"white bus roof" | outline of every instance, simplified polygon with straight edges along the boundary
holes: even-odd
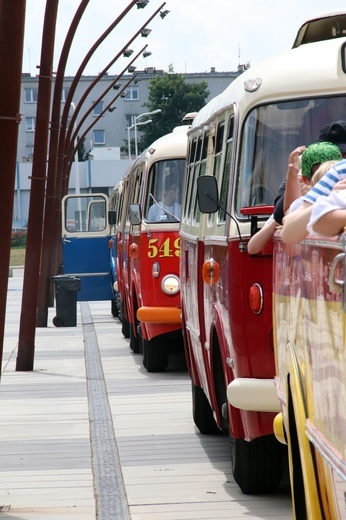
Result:
[[[247,70],[235,79],[221,94],[214,98],[199,111],[192,124],[190,132],[206,123],[219,112],[223,112],[226,108],[236,102],[240,104],[244,102],[248,110],[254,106],[262,103],[280,101],[294,97],[300,98],[317,96],[332,93],[339,94],[345,94],[346,75],[342,68],[341,55],[342,46],[346,42],[346,38],[339,38],[321,42],[310,45],[303,45],[271,58],[256,65]],[[246,92],[244,83],[255,78],[260,78],[260,85],[256,92]]]
[[[170,158],[185,158],[187,149],[187,132],[189,128],[188,124],[183,126],[177,127],[170,133],[159,138],[155,141],[145,150],[138,157],[130,166],[127,172],[131,171],[139,164],[144,161],[153,162]]]
[[[297,35],[293,44],[293,49],[301,45],[329,39],[337,38],[346,36],[346,9],[338,9],[336,10],[325,11],[316,14],[304,22],[297,32]]]

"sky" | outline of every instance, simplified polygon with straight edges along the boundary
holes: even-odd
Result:
[[[172,64],[175,73],[209,72],[212,66],[217,71],[236,71],[239,64],[254,64],[291,48],[298,29],[306,19],[325,10],[343,9],[343,1],[300,0],[167,0],[161,11],[169,10],[169,14],[163,19],[157,14],[147,26],[146,21],[165,3],[157,0],[150,0],[145,9],[132,8],[123,18],[94,53],[84,69],[83,75],[96,75],[106,67],[144,24],[152,30],[147,39],[139,36],[129,46],[134,52],[130,59],[121,57],[107,70],[112,75],[122,71],[129,61],[147,45],[147,50],[153,54],[145,59],[141,54],[134,64],[138,71],[150,66],[167,71]],[[69,55],[65,75],[74,76],[80,65],[91,48],[113,21],[117,19],[129,4],[131,0],[90,0],[79,24]],[[22,71],[36,76],[40,60],[45,8],[47,0],[26,0],[26,16]],[[57,70],[60,54],[68,30],[81,0],[59,0],[59,6],[56,27],[53,69]]]

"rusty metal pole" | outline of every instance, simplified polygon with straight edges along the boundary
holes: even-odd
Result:
[[[47,325],[48,307],[52,300],[52,289],[51,278],[57,271],[59,262],[60,240],[60,206],[62,195],[62,170],[59,166],[62,161],[68,115],[74,92],[80,78],[88,62],[98,47],[116,26],[135,5],[138,0],[132,0],[129,4],[95,43],[87,54],[77,72],[70,89],[71,94],[66,98],[65,109],[60,122],[60,97],[59,101],[59,113],[57,107],[52,116],[52,128],[53,132],[50,143],[47,188],[48,199],[45,210],[43,235],[45,246],[42,251],[41,271],[37,315],[37,326],[43,327]],[[77,11],[66,39],[64,45],[57,73],[57,96],[62,88],[62,81],[71,44],[82,13],[85,8],[86,0],[84,0]]]
[[[44,20],[38,89],[38,94],[34,148],[28,222],[28,228],[23,287],[17,359],[16,366],[16,371],[28,371],[33,370],[34,360],[36,317],[42,242],[42,231],[46,182],[47,155],[48,143],[49,119],[51,98],[52,69],[54,50],[55,30],[59,0],[47,0]]]
[[[2,362],[8,282],[10,255],[13,208],[15,181],[18,132],[18,126],[20,122],[20,113],[21,72],[23,49],[26,0],[17,0],[14,4],[12,0],[0,0],[0,129],[0,155],[1,159],[0,202],[1,240],[0,269],[0,368]]]
[[[77,113],[75,112],[72,116],[68,127],[67,124],[70,107],[77,85],[84,70],[88,62],[98,47],[110,32],[132,7],[136,4],[136,0],[132,1],[116,20],[108,28],[95,43],[89,51],[80,66],[71,84],[67,98],[65,103],[65,107],[62,115],[58,151],[57,176],[57,191],[58,195],[56,200],[61,200],[63,196],[67,193],[68,179],[68,172],[66,175],[66,161],[67,159],[65,155],[66,145],[70,143],[70,137]],[[57,271],[61,252],[61,210],[60,205],[55,208],[54,230],[53,235],[52,253],[53,265]],[[160,6],[141,28],[127,43],[128,46],[141,31],[158,13],[164,7],[165,1]],[[57,272],[51,272],[51,277]],[[108,71],[105,68],[103,72]]]
[[[50,279],[51,266],[52,240],[54,225],[54,208],[60,201],[56,201],[57,194],[56,187],[57,156],[60,127],[61,100],[65,71],[68,58],[75,34],[81,19],[90,0],[82,0],[75,14],[68,31],[61,53],[58,65],[54,87],[49,144],[49,149],[47,175],[47,180],[46,201],[44,211],[44,217],[41,262],[36,327],[46,327],[48,318],[48,307],[53,306],[54,300],[54,290],[53,285]]]

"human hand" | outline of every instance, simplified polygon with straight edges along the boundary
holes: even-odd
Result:
[[[300,156],[306,148],[305,146],[299,146],[290,153],[288,163],[288,168],[287,175],[290,176],[297,176],[299,172],[301,164],[300,157]]]
[[[342,179],[344,180],[338,181],[335,185],[334,184],[333,191],[340,191],[346,189],[346,179]]]
[[[290,153],[288,163],[289,161],[289,167],[291,164],[294,165],[299,171],[300,167],[300,155],[305,151],[306,147],[303,145],[304,146],[300,146],[295,149]]]
[[[306,184],[301,180],[301,176],[299,179],[299,184],[301,195],[302,196],[303,196],[310,190],[311,186],[307,184]]]

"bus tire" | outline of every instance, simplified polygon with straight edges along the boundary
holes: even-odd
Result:
[[[221,431],[218,427],[214,418],[213,414],[212,409],[206,396],[202,388],[195,385],[192,381],[192,393],[193,415],[193,419],[195,424],[201,433],[206,435],[213,434],[221,433]]]
[[[244,494],[259,494],[270,493],[276,490],[280,483],[283,471],[283,466],[284,446],[278,442],[274,434],[257,438],[249,442],[243,439],[235,439],[231,436],[231,454],[233,477],[236,482]]]
[[[124,338],[128,339],[130,336],[130,325],[125,316],[123,315],[121,322],[122,324],[122,328],[121,330],[124,337]]]
[[[132,351],[136,354],[138,354],[140,351],[140,339],[138,335],[136,337],[135,335],[133,327],[130,323],[129,325],[129,329],[130,343],[130,347]]]
[[[155,337],[150,340],[142,339],[143,345],[143,364],[147,371],[148,372],[161,372],[166,370],[168,365],[168,350],[166,345],[161,343],[159,337]]]
[[[118,317],[119,315],[119,313],[117,303],[115,299],[114,300],[115,296],[111,301],[111,313],[113,317]]]

